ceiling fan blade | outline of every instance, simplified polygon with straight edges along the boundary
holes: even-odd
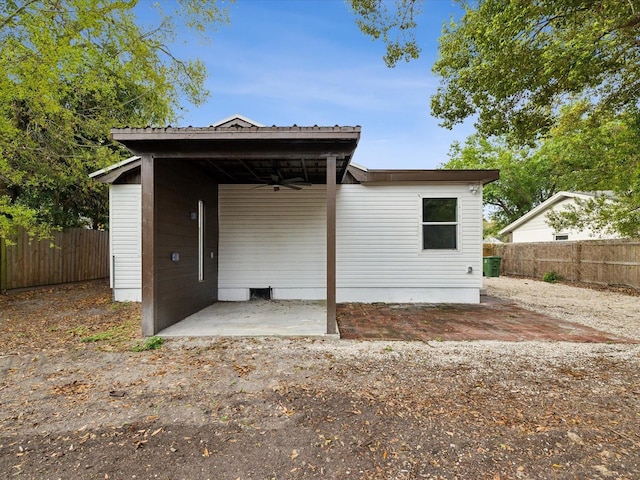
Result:
[[[293,184],[285,183],[284,183],[280,185],[282,186],[291,189],[296,190],[300,190],[303,188],[298,186],[297,186]]]

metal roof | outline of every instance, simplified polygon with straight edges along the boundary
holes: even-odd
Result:
[[[110,130],[112,138],[126,146],[134,155],[188,161],[197,165],[210,177],[220,184],[274,184],[288,180],[301,183],[326,184],[326,166],[328,156],[336,156],[336,183],[411,182],[467,182],[487,184],[499,178],[499,170],[371,170],[351,162],[360,138],[361,127],[341,126],[273,126],[267,127],[236,113],[208,127],[119,128]],[[118,177],[117,168],[134,168],[138,165],[130,159],[122,164],[118,164],[91,175],[102,181],[109,182]]]
[[[270,182],[275,176],[281,180],[294,179],[303,182],[315,184],[326,184],[326,158],[336,156],[336,174],[338,184],[343,179],[360,138],[360,127],[317,127],[281,127],[241,126],[236,123],[232,126],[215,126],[200,128],[189,127],[185,128],[124,128],[111,130],[111,138],[123,144],[133,153],[140,156],[150,155],[156,158],[165,158],[190,161],[198,165],[211,177],[219,183],[230,183],[245,184]]]

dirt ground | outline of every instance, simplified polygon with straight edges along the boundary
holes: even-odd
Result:
[[[553,342],[445,341],[422,342],[288,339],[187,339],[166,341],[158,350],[146,350],[138,333],[140,306],[135,304],[112,304],[107,286],[101,281],[18,293],[0,297],[0,478],[67,479],[286,479],[309,478],[352,479],[640,479],[640,345],[630,344]],[[640,322],[635,309],[623,321]],[[594,311],[582,302],[569,310]],[[523,295],[524,281],[510,295]]]

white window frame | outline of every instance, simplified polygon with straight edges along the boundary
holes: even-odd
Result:
[[[458,252],[461,252],[460,245],[461,239],[460,208],[461,200],[460,196],[448,194],[441,195],[421,195],[419,198],[419,224],[420,252],[425,253]],[[424,225],[454,225],[456,230],[455,235],[456,246],[453,248],[425,248],[424,233]],[[424,199],[451,199],[456,201],[455,209],[455,221],[451,222],[424,222]]]

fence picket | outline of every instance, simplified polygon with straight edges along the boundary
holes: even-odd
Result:
[[[108,232],[78,228],[58,232],[54,235],[52,240],[30,240],[27,234],[23,232],[13,239],[14,244],[5,246],[5,257],[3,264],[6,271],[3,288],[10,289],[107,278],[109,274],[108,253]]]
[[[494,255],[502,257],[501,272],[506,275],[540,278],[546,273],[552,271],[569,281],[611,285],[622,285],[640,289],[640,240],[616,239],[618,240],[593,240],[569,242],[548,242],[497,244],[483,249],[484,254],[490,251]]]

